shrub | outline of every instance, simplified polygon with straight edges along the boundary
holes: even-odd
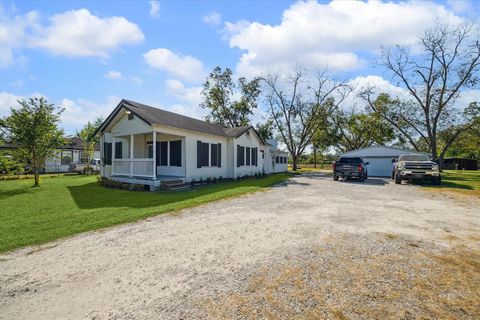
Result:
[[[196,181],[193,177],[191,180],[191,186],[194,186]]]

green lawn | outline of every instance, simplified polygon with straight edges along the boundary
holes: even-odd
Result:
[[[112,189],[101,187],[93,176],[53,176],[43,178],[41,188],[32,188],[32,179],[0,181],[0,253],[23,246],[42,243],[52,240],[86,231],[102,228],[122,223],[135,221],[146,217],[194,206],[224,198],[257,191],[287,179],[290,175],[286,173],[280,173],[256,180],[247,180],[216,184],[200,187],[194,190],[178,192],[137,192]]]
[[[439,189],[446,191],[452,191],[474,196],[480,196],[480,171],[454,170],[445,170],[442,174],[442,182],[441,186],[428,186],[428,188],[432,188],[432,190]]]

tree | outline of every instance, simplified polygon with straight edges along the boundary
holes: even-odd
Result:
[[[99,137],[93,135],[97,129],[103,122],[103,118],[99,117],[92,122],[88,121],[86,125],[80,131],[75,134],[82,139],[83,145],[83,151],[86,157],[86,162],[87,166],[86,169],[87,169],[85,173],[87,174],[91,172],[91,166],[90,166],[94,151],[95,144],[99,143]]]
[[[273,139],[273,134],[274,136],[273,129],[273,121],[272,119],[268,119],[265,123],[257,123],[256,128],[256,130],[259,135],[264,141],[269,139]]]
[[[448,150],[446,154],[447,157],[457,157],[471,159],[475,159],[480,160],[480,122],[479,122],[468,130],[463,132],[455,141]],[[444,136],[443,132],[440,132],[439,137],[440,142],[439,145],[443,146],[449,138]]]
[[[322,115],[324,112],[328,113],[332,110],[337,108],[340,103],[346,98],[352,89],[345,83],[335,82],[328,78],[325,72],[318,73],[313,82],[307,80],[305,75],[302,71],[298,71],[284,79],[276,75],[269,75],[263,78],[267,88],[266,99],[270,116],[274,122],[275,128],[281,139],[285,144],[292,158],[292,169],[296,172],[299,158],[311,142],[313,134],[322,124]]]
[[[35,182],[34,187],[39,187],[39,172],[44,167],[47,158],[54,155],[55,148],[65,143],[63,136],[63,131],[58,126],[63,109],[56,109],[53,104],[49,104],[46,99],[42,98],[31,98],[27,100],[18,101],[20,107],[16,109],[12,107],[10,116],[2,120],[1,125],[5,140],[9,143],[15,146],[14,152],[15,158],[30,166],[34,172]]]
[[[480,104],[474,103],[469,106],[455,106],[463,90],[477,87],[480,82],[480,42],[471,24],[456,28],[452,28],[445,25],[438,25],[426,31],[419,37],[419,45],[414,51],[406,47],[398,46],[385,49],[382,54],[382,64],[408,93],[408,98],[391,100],[379,112],[381,116],[398,130],[404,139],[410,143],[417,151],[419,141],[426,145],[434,161],[438,161],[441,167],[446,153],[456,139],[473,125],[478,117]],[[373,110],[377,110],[373,103],[375,94],[371,88],[364,91],[361,95]],[[440,147],[438,139],[440,132],[448,133],[448,138],[445,144]],[[383,95],[383,99],[389,99],[388,95]]]
[[[240,77],[236,85],[232,79],[232,72],[228,67],[223,71],[218,65],[209,75],[203,86],[202,94],[204,101],[201,105],[202,108],[209,109],[210,113],[206,118],[207,121],[228,127],[236,127],[249,125],[249,116],[253,114],[253,110],[257,108],[257,100],[260,93],[260,81],[258,77],[248,82],[245,77]],[[241,97],[237,100],[232,99],[237,95]]]
[[[330,132],[330,136],[332,140],[332,144],[341,153],[368,147],[374,144],[385,144],[393,140],[395,136],[392,126],[390,125],[376,113],[368,113],[364,112],[356,113],[354,109],[350,111],[336,110],[331,117],[333,124],[333,131]]]

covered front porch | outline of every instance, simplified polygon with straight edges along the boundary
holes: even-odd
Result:
[[[126,135],[122,134],[112,134],[112,171],[111,178],[123,182],[159,186],[162,181],[175,180],[184,180],[186,175],[185,170],[186,170],[185,159],[186,154],[185,149],[185,137],[153,131],[153,132]]]

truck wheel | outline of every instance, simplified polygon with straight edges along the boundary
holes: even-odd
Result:
[[[402,180],[401,177],[397,174],[395,174],[395,179],[394,177],[395,184],[401,184]]]
[[[340,178],[336,175],[333,175],[333,179],[334,181],[338,181],[339,179]]]

